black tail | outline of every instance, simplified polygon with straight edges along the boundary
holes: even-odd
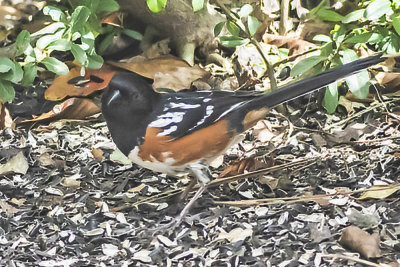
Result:
[[[255,99],[249,103],[249,104],[255,108],[260,107],[273,107],[277,105],[296,98],[326,86],[333,82],[355,73],[386,60],[387,59],[380,54],[376,55],[354,61],[335,68],[331,69],[319,74],[302,80],[285,86],[263,96]]]

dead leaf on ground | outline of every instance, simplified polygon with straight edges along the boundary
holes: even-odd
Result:
[[[9,204],[5,201],[4,200],[0,200],[0,210],[6,214],[7,216],[11,216],[18,212],[20,210],[18,209],[13,206]]]
[[[15,126],[13,121],[8,110],[3,103],[0,102],[0,130],[2,130],[6,128],[11,128],[12,130]]]
[[[232,243],[234,243],[238,241],[244,241],[247,237],[251,237],[253,233],[253,230],[249,228],[247,228],[243,229],[239,227],[233,229],[229,232],[228,233],[222,230],[221,228],[222,232],[218,235],[218,240],[225,240],[225,239]]]
[[[279,48],[285,48],[289,49],[289,55],[294,55],[299,54],[308,50],[315,47],[315,45],[314,44],[304,40],[298,38],[285,36],[281,36],[272,34],[264,34],[263,39],[264,42],[268,44],[277,46]]]
[[[188,89],[193,81],[207,76],[209,73],[197,66],[191,67],[188,63],[178,58],[169,55],[151,59],[147,59],[143,57],[135,57],[126,61],[114,62],[108,62],[112,65],[137,73],[147,78],[154,79],[154,88],[166,88],[175,90]]]
[[[3,5],[1,6],[0,7],[0,26],[2,26],[6,29],[10,29],[14,27],[14,25],[23,17],[27,15],[11,6],[7,6]]]
[[[110,156],[110,160],[124,165],[128,165],[132,164],[132,161],[126,156],[118,149],[115,149]]]
[[[361,106],[362,108],[362,105],[358,104],[359,103],[371,103],[375,101],[375,95],[370,93],[367,94],[366,98],[361,99],[361,98],[356,97],[351,91],[348,91],[346,94],[345,99],[350,101],[354,103],[355,102],[359,102],[355,104],[355,106]],[[342,100],[343,102],[343,99]],[[340,103],[340,100],[339,101]]]
[[[381,252],[379,247],[380,239],[379,234],[375,233],[371,235],[365,231],[355,226],[349,226],[343,230],[339,242],[342,246],[348,249],[355,251],[359,253],[364,257],[368,259],[371,258],[376,258],[381,256]]]
[[[359,103],[362,101],[354,101],[356,100],[355,96],[353,97],[349,96],[349,99],[347,95],[345,96],[347,97],[341,96],[339,98],[338,106],[339,105],[343,106],[346,110],[347,112],[347,114],[351,114],[355,113],[355,109],[358,108],[363,108],[366,106],[362,103]]]
[[[279,126],[273,125],[270,121],[266,120],[260,120],[253,128],[253,136],[255,136],[257,140],[258,140],[264,143],[269,142],[270,142],[280,135],[284,134],[289,126]]]
[[[236,161],[225,169],[225,170],[220,173],[219,178],[227,177],[229,176],[233,176],[244,173],[245,171],[249,172],[254,171],[259,169],[271,167],[273,163],[271,161],[271,164],[267,164],[256,159],[252,157],[251,158],[247,158]]]
[[[98,69],[86,69],[85,76],[81,77],[81,66],[76,65],[70,69],[70,72],[66,75],[61,75],[55,78],[51,86],[46,90],[45,94],[45,98],[52,101],[55,101],[63,99],[68,96],[87,96],[98,90],[101,90],[108,86],[109,83],[113,76],[116,72],[116,68],[113,67],[107,64],[103,64],[102,68]]]
[[[327,35],[330,36],[330,32],[333,28],[334,24],[320,21],[321,20],[314,19],[316,20],[308,20],[301,24],[301,25],[298,30],[301,31],[299,39],[300,38],[307,41],[313,41],[313,39],[316,35],[321,34]]]
[[[47,121],[49,120],[51,121],[63,119],[67,119],[80,120],[85,119],[100,112],[100,109],[95,103],[88,99],[80,98],[71,98],[53,107],[53,109],[49,112],[45,113],[33,119],[29,119],[21,121],[20,123]]]
[[[377,185],[373,186],[363,193],[362,194],[358,199],[362,200],[367,199],[384,199],[390,196],[396,192],[400,190],[400,185],[398,184],[393,184],[389,185]]]
[[[0,165],[0,175],[4,175],[10,173],[15,173],[26,174],[28,170],[29,166],[26,158],[23,153],[24,152],[19,152],[16,156],[12,157],[7,163]]]
[[[369,124],[353,122],[346,126],[347,127],[342,130],[343,129],[337,129],[331,134],[327,136],[327,140],[330,145],[332,145],[338,143],[342,143],[349,142],[353,140],[359,140],[361,136],[372,133],[376,128],[370,123]]]
[[[104,159],[103,152],[102,150],[98,148],[95,148],[91,150],[91,152],[94,158],[98,160],[99,161],[103,161]]]
[[[397,95],[400,95],[399,91],[400,85],[400,73],[398,72],[380,72],[374,76],[380,85],[384,86],[385,89],[383,93],[393,93]]]

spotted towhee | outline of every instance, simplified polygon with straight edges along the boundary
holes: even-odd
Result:
[[[312,92],[337,80],[386,60],[380,54],[349,63],[283,87],[270,93],[260,94],[226,91],[171,92],[165,93],[155,92],[149,84],[135,73],[117,73],[112,79],[102,97],[102,111],[113,139],[118,148],[135,163],[154,171],[172,174],[187,172],[193,175],[200,185],[200,189],[182,211],[179,220],[185,215],[194,201],[201,195],[210,179],[208,168],[208,163],[224,152],[233,144],[239,140],[238,135],[247,130],[266,116],[272,107],[305,94]]]

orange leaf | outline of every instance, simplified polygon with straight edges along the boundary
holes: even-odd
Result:
[[[241,160],[235,161],[232,165],[228,166],[225,170],[220,173],[219,178],[233,176],[244,173],[246,171],[250,172],[253,171],[263,168],[271,167],[274,164],[267,164],[260,161],[252,157],[250,158],[245,158]]]
[[[95,91],[103,89],[107,86],[116,71],[114,67],[104,64],[102,68],[98,69],[87,69],[84,78],[80,74],[81,67],[77,66],[73,67],[67,75],[62,75],[57,77],[54,81],[52,85],[46,90],[45,94],[45,98],[49,100],[55,101],[60,100],[68,96],[86,96],[91,94]]]
[[[59,104],[54,106],[52,110],[37,117],[33,119],[29,119],[21,121],[20,123],[32,122],[47,121],[51,120],[51,121],[63,119],[70,119],[79,120],[84,119],[92,115],[96,114],[100,112],[100,108],[94,103],[91,100],[82,98],[71,98]]]

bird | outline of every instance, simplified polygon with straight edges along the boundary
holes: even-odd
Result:
[[[114,74],[101,98],[102,112],[112,138],[118,149],[133,162],[145,168],[170,175],[176,175],[182,173],[188,173],[199,183],[199,189],[182,210],[174,222],[178,224],[187,214],[190,208],[206,189],[212,177],[208,167],[209,163],[222,154],[230,147],[241,140],[241,134],[253,126],[270,112],[272,108],[280,104],[317,90],[334,82],[384,61],[385,57],[381,53],[372,56],[354,61],[287,85],[268,93],[253,93],[237,91],[223,91],[219,90],[203,91],[179,91],[165,90],[161,93],[154,90],[150,84],[137,74],[130,72],[121,72]]]

